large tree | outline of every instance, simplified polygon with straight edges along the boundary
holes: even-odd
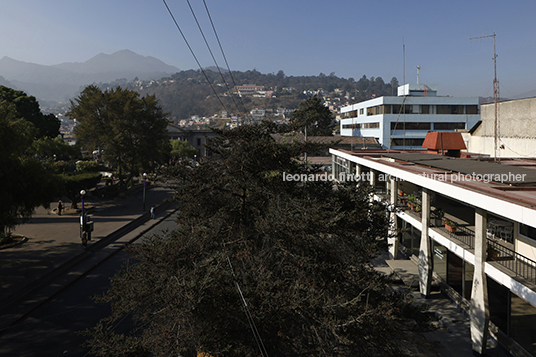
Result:
[[[312,136],[332,136],[335,123],[334,121],[334,117],[329,108],[323,105],[322,100],[316,96],[312,96],[300,104],[299,108],[293,112],[291,119],[291,128],[305,133]]]
[[[0,100],[0,180],[1,184],[0,191],[0,234],[5,234],[11,229],[32,215],[35,208],[41,205],[48,205],[58,191],[58,178],[40,162],[31,156],[25,154],[28,147],[32,144],[36,131],[34,125],[25,119],[19,117],[19,113],[15,105],[4,100]]]
[[[287,174],[313,174],[295,159],[303,150],[300,144],[280,145],[275,143],[266,127],[246,126],[224,132],[208,146],[217,157],[204,159],[198,166],[174,166],[173,176],[184,184],[178,187],[177,196],[181,203],[177,230],[163,236],[154,236],[131,248],[136,259],[113,278],[111,289],[98,299],[112,304],[112,314],[88,332],[93,353],[103,356],[195,356],[199,350],[214,356],[345,356],[402,355],[407,345],[407,318],[421,320],[420,308],[406,303],[404,295],[390,293],[387,288],[387,279],[369,266],[368,261],[386,246],[387,223],[385,207],[371,200],[369,189],[352,185],[339,185],[336,191],[330,181],[299,181]]]
[[[52,114],[43,114],[40,109],[39,104],[35,97],[27,95],[25,92],[12,89],[4,86],[0,86],[0,100],[4,100],[15,105],[18,118],[19,116],[32,123],[37,130],[35,134],[37,138],[49,137],[54,138],[59,135],[60,121]]]
[[[126,167],[133,176],[142,171],[150,171],[157,165],[163,163],[169,154],[170,148],[166,132],[168,122],[166,116],[154,95],[140,97],[138,93],[118,87],[104,92],[96,86],[92,85],[85,88],[80,95],[71,104],[67,115],[78,122],[74,132],[76,136],[88,150],[104,149],[104,160],[118,166],[120,171]]]

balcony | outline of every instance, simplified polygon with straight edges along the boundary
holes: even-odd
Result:
[[[511,243],[494,235],[488,233],[493,230],[493,225],[488,225],[487,246],[487,262],[507,269],[506,273],[525,280],[536,285],[536,262],[516,252],[515,252],[513,243]],[[475,227],[454,216],[446,213],[442,225],[433,214],[430,220],[430,228],[448,238],[452,241],[462,243],[462,247],[474,253],[475,241]],[[421,219],[421,214],[416,209],[412,209],[406,206],[398,206],[407,214],[418,220]],[[455,223],[455,231],[449,230],[443,223],[447,220]]]

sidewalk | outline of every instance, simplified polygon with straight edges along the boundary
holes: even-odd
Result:
[[[49,211],[40,206],[30,221],[23,225],[17,227],[14,233],[27,237],[28,241],[15,247],[0,250],[0,304],[15,299],[18,291],[36,282],[45,275],[86,250],[81,243],[80,232],[79,214],[69,214],[68,210],[60,216],[50,211],[57,206],[55,201]],[[85,200],[86,207],[93,207],[91,212],[94,228],[88,247],[137,218],[143,214],[143,190],[139,190],[129,196],[112,200],[100,200],[96,198],[90,198]],[[166,187],[159,185],[149,185],[146,191],[146,213],[152,205],[158,206],[174,194]],[[69,202],[64,205],[69,206]]]
[[[470,356],[473,354],[472,349],[469,317],[459,310],[451,300],[446,295],[441,292],[437,286],[433,286],[431,296],[426,299],[421,296],[418,285],[418,269],[416,264],[410,260],[388,260],[386,252],[382,255],[371,262],[375,269],[386,274],[395,273],[395,278],[404,283],[402,284],[393,284],[392,289],[396,291],[404,290],[411,293],[416,304],[425,304],[429,306],[428,311],[434,312],[439,319],[442,327],[437,330],[432,332],[422,333],[428,341],[436,343],[438,347],[436,356],[449,357]],[[485,355],[488,356],[503,357],[510,356],[494,341],[488,340],[488,348]]]

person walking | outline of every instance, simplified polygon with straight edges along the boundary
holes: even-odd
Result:
[[[153,206],[152,205],[150,209],[151,219],[155,219],[155,207]]]
[[[57,209],[58,215],[61,215],[63,207],[63,205],[61,200],[58,201]]]
[[[87,232],[85,231],[82,232],[82,238],[81,236],[82,243],[84,247],[87,247]]]

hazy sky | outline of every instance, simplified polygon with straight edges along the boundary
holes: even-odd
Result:
[[[383,78],[387,83],[393,76],[403,83],[403,43],[405,47],[406,82],[416,83],[416,66],[421,65],[420,82],[439,85],[439,95],[464,96],[493,96],[493,40],[469,40],[473,37],[496,33],[497,53],[497,71],[503,97],[511,97],[536,89],[536,0],[471,0],[425,1],[377,0],[373,1],[341,0],[318,1],[314,0],[205,0],[214,22],[231,68],[243,71],[255,68],[262,73],[284,71],[286,75],[313,75],[334,73],[339,77],[359,79],[364,75]],[[126,48],[145,56],[153,56],[181,69],[198,68],[185,43],[161,0],[3,0],[0,15],[0,57],[6,56],[22,61],[48,65],[66,62],[83,62],[101,52],[109,54]],[[186,0],[166,0],[203,67],[214,65],[191,14]],[[225,66],[211,28],[202,0],[190,0],[219,64]]]

